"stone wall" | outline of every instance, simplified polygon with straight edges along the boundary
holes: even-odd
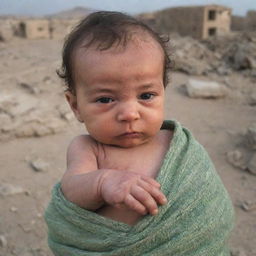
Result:
[[[256,31],[256,11],[254,10],[250,10],[252,11],[248,11],[246,17],[246,22],[245,29],[249,31]]]
[[[157,29],[162,33],[166,33],[168,34],[172,32],[178,32],[182,36],[191,36],[198,39],[202,37],[203,19],[203,7],[178,7],[176,8],[172,8],[157,12],[155,16]]]
[[[242,16],[233,16],[232,14],[231,21],[231,30],[234,31],[241,31],[245,29],[246,21],[246,17]]]
[[[71,30],[79,21],[79,19],[50,19],[50,38],[55,39],[63,39]]]

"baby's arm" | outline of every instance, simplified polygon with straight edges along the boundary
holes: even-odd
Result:
[[[158,209],[157,205],[166,203],[166,199],[164,195],[160,190],[160,184],[153,179],[147,176],[140,175],[134,172],[109,169],[98,169],[96,154],[95,142],[88,136],[79,136],[73,140],[68,149],[67,156],[67,170],[62,179],[61,186],[63,192],[67,199],[86,209],[94,211],[101,207],[104,203],[118,207],[124,205],[132,209],[141,214],[149,213],[153,215],[157,214]]]

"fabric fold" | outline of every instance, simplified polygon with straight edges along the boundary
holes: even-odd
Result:
[[[59,183],[54,186],[52,193],[52,198],[45,213],[45,217],[48,227],[48,245],[56,256],[112,255],[119,256],[146,255],[203,256],[225,256],[230,254],[226,244],[235,220],[231,201],[205,149],[195,140],[190,132],[175,121],[165,121],[162,128],[174,130],[173,138],[156,180],[161,184],[161,188],[169,202],[159,208],[159,214],[155,216],[146,215],[136,224],[132,226],[103,217],[94,212],[83,209],[65,199],[61,191]]]

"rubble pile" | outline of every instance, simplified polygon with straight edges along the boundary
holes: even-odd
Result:
[[[252,124],[248,127],[247,127],[246,131],[241,134],[240,142],[238,144],[236,149],[227,153],[227,161],[232,165],[237,168],[248,172],[253,175],[256,175],[256,122]]]
[[[213,72],[217,67],[220,60],[220,56],[207,48],[207,47],[198,41],[190,37],[180,37],[175,34],[174,36],[170,35],[170,44],[172,57],[174,61],[174,70],[183,72],[189,75],[206,75],[210,72]]]
[[[250,33],[232,33],[224,36],[214,37],[200,42],[189,37],[180,37],[176,34],[170,36],[171,51],[173,52],[173,57],[175,64],[175,70],[184,72],[190,75],[207,75],[210,73],[216,73],[219,75],[228,75],[232,72],[242,72],[243,75],[250,76],[256,78],[256,33]]]
[[[1,125],[0,132],[0,140],[7,140],[11,138],[20,137],[43,136],[56,133],[62,131],[67,125],[68,120],[64,116],[63,110],[57,107],[53,108],[48,106],[47,102],[44,102],[35,96],[19,92],[8,94],[3,92],[0,98],[0,121]]]
[[[220,57],[220,66],[224,67],[233,71],[238,71],[243,73],[244,75],[256,77],[256,32],[244,32],[242,33],[235,33],[229,34],[225,36],[220,37],[216,37],[203,41],[203,44],[211,51],[218,54]]]

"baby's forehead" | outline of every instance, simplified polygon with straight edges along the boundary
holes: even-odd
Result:
[[[159,49],[159,54],[163,55],[164,51],[162,47],[156,39],[154,38],[148,33],[144,31],[143,32],[137,31],[132,31],[132,33],[128,36],[126,35],[123,39],[117,40],[114,42],[107,42],[99,40],[92,43],[87,39],[84,39],[74,50],[73,56],[81,55],[79,54],[94,53],[100,53],[104,54],[105,53],[120,54],[124,53],[128,49],[132,48],[137,49],[141,51],[145,50],[145,52],[149,48],[155,49],[155,48]]]

